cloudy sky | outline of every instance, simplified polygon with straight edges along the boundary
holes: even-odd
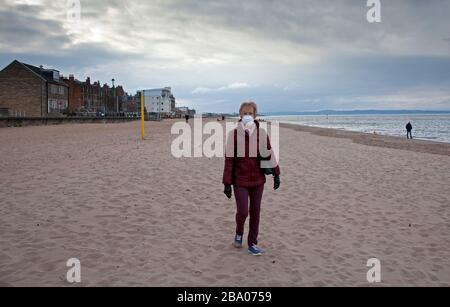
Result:
[[[88,76],[105,84],[114,78],[129,92],[148,88],[172,86],[179,106],[186,105],[201,111],[234,112],[242,101],[251,99],[258,102],[263,112],[284,111],[306,111],[328,109],[344,110],[353,109],[415,109],[450,110],[450,0],[411,0],[381,1],[382,23],[368,23],[366,17],[368,9],[366,0],[223,0],[163,0],[79,1],[81,6],[80,21],[71,16],[70,0],[0,0],[0,66],[3,67],[15,59],[31,64],[56,68],[66,75],[72,73],[82,81]]]

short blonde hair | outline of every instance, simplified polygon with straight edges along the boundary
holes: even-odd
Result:
[[[240,107],[239,112],[240,116],[242,114],[242,110],[247,107],[249,107],[253,108],[255,116],[257,116],[257,104],[254,102],[243,102]]]

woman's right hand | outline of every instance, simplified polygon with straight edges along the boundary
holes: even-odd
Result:
[[[281,176],[274,176],[274,190],[278,190],[280,187],[281,182],[280,177]]]
[[[224,185],[224,193],[230,200],[232,196],[232,190],[231,185]]]

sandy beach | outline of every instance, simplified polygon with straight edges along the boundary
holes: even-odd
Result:
[[[223,158],[174,158],[171,154],[172,137],[170,129],[174,121],[146,122],[147,141],[140,141],[139,122],[119,124],[82,124],[0,129],[0,286],[71,286],[66,280],[68,258],[78,258],[81,262],[81,286],[373,286],[366,281],[367,259],[375,257],[381,260],[382,282],[376,286],[450,286],[450,145],[387,137],[283,125],[280,129],[280,159],[282,186],[279,191],[272,191],[272,178],[268,181],[263,200],[259,242],[266,253],[263,257],[251,257],[246,250],[233,249],[235,202],[224,197],[222,181]]]

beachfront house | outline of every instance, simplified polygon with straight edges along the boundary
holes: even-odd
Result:
[[[175,98],[171,91],[171,87],[167,87],[163,88],[144,90],[144,101],[147,113],[151,113],[156,114],[161,117],[166,117],[171,116],[175,108]]]
[[[0,71],[0,108],[4,114],[9,116],[44,117],[53,116],[59,116],[68,109],[69,99],[68,100],[69,88],[62,80],[59,71],[52,69],[47,69],[42,66],[38,67],[27,64],[15,60]]]

